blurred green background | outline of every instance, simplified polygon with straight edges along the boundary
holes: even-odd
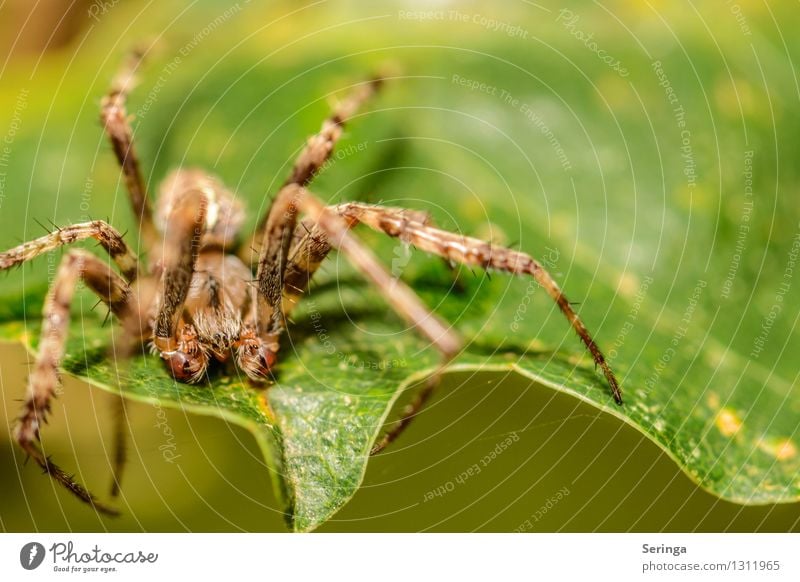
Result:
[[[384,168],[410,167],[431,151],[444,169],[468,167],[469,184],[428,176],[430,188],[454,192],[451,204],[438,210],[441,223],[471,219],[475,234],[490,219],[480,201],[504,195],[508,179],[538,193],[520,222],[541,232],[541,240],[575,241],[567,256],[615,272],[646,272],[655,258],[633,242],[657,238],[661,273],[679,268],[693,272],[674,287],[655,290],[657,302],[681,312],[696,277],[723,280],[729,269],[729,252],[707,253],[717,239],[735,240],[742,203],[719,193],[741,188],[742,150],[759,149],[758,187],[770,196],[769,212],[756,216],[752,229],[765,234],[763,253],[743,259],[739,281],[756,280],[765,263],[778,271],[785,254],[782,246],[797,226],[798,84],[792,63],[798,56],[796,7],[758,2],[576,2],[568,8],[581,17],[571,25],[556,3],[412,2],[369,5],[353,1],[252,3],[244,1],[151,2],[133,1],[9,3],[1,6],[0,132],[14,127],[12,156],[3,164],[0,248],[41,233],[35,220],[65,222],[87,216],[108,218],[122,228],[131,225],[118,174],[97,121],[97,105],[124,50],[136,41],[158,40],[158,56],[132,102],[144,165],[154,184],[177,164],[201,164],[250,197],[256,218],[260,194],[274,191],[302,138],[315,130],[328,107],[323,96],[388,60],[417,77],[392,87],[381,107],[400,109],[423,95],[437,104],[376,125],[360,124],[342,145],[406,136],[422,128],[449,144],[471,143],[491,161],[484,166],[443,146],[416,153],[400,139],[336,163],[318,186],[345,199],[369,194],[413,200],[423,192],[402,191],[403,180],[385,186]],[[370,462],[364,487],[321,531],[786,531],[800,528],[800,504],[743,508],[701,491],[645,436],[588,405],[514,376],[457,374],[448,377],[434,402],[390,450]],[[26,356],[20,346],[0,346],[0,388],[8,430],[0,431],[0,525],[5,531],[92,530],[127,531],[283,531],[283,526],[259,451],[246,431],[220,421],[166,411],[181,456],[178,464],[164,463],[156,409],[141,404],[127,403],[131,446],[120,519],[101,520],[28,466],[10,443],[10,430],[24,389]],[[108,480],[110,396],[69,379],[46,433],[49,451],[96,490]],[[628,79],[653,79],[652,59],[671,63],[671,82],[693,115],[694,149],[705,178],[697,190],[671,189],[669,208],[658,208],[645,193],[662,192],[661,166],[683,168],[678,148],[663,151],[646,136],[674,131],[674,121],[658,83],[629,84]],[[521,121],[519,106],[501,107],[493,86],[543,108],[578,171],[568,175],[549,135]],[[451,482],[505,436],[531,423],[516,443],[476,476],[431,500],[430,492]],[[0,298],[17,296],[20,285],[35,293],[53,262],[46,260],[0,280]],[[786,377],[796,377],[797,363],[770,352],[761,360]],[[794,322],[784,317],[771,333],[791,348],[797,346]],[[625,67],[625,75],[607,65],[577,32],[587,35]],[[728,344],[747,354],[753,337],[733,337]],[[460,88],[454,75],[487,83],[483,88]],[[530,72],[549,91],[543,98],[533,90]],[[751,290],[738,283],[733,296],[742,302]],[[733,329],[739,320],[722,317],[718,327]],[[743,313],[755,327],[764,312]],[[518,207],[499,210],[518,217]],[[615,328],[600,335],[612,341]],[[779,184],[790,192],[775,196]]]

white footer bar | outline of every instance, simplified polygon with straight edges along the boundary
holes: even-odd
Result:
[[[334,534],[5,534],[0,535],[0,580],[146,580],[148,576],[179,581],[190,575],[255,577],[260,580],[295,579],[319,579],[327,582],[369,580],[415,582],[431,579],[467,581],[492,579],[557,580],[563,579],[624,580],[764,580],[769,581],[800,580],[800,537],[795,534]]]

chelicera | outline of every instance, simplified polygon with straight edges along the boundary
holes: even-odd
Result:
[[[143,53],[131,53],[101,104],[101,120],[120,166],[146,258],[139,259],[115,228],[102,221],[72,224],[0,254],[0,271],[72,242],[94,237],[117,267],[84,250],[72,249],[64,255],[43,305],[41,338],[15,434],[18,444],[54,479],[101,512],[115,513],[44,455],[37,441],[59,383],[59,367],[64,354],[73,294],[80,280],[105,303],[123,329],[129,350],[146,345],[161,357],[177,381],[192,383],[202,380],[212,362],[232,362],[256,384],[268,380],[278,361],[280,340],[290,313],[305,294],[313,275],[333,248],[343,253],[366,278],[380,289],[386,301],[440,352],[444,364],[460,352],[462,342],[455,330],[429,311],[412,289],[392,276],[350,229],[361,224],[454,263],[533,277],[556,303],[604,373],[616,403],[622,403],[620,387],[598,346],[550,274],[530,255],[437,228],[425,212],[352,202],[326,207],[307,187],[329,158],[347,122],[386,81],[380,75],[352,87],[302,149],[289,175],[249,239],[239,236],[246,213],[239,199],[214,177],[199,169],[176,169],[163,181],[154,210],[147,194],[125,107]],[[374,453],[395,438],[424,403],[435,383],[431,380],[406,409],[395,427],[375,446]]]

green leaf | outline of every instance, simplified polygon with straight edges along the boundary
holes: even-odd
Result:
[[[631,77],[620,77],[558,23],[511,10],[504,20],[523,22],[533,41],[489,33],[470,38],[470,45],[447,45],[443,39],[463,39],[464,23],[444,21],[433,30],[394,18],[328,28],[284,52],[270,33],[257,31],[241,48],[220,30],[169,70],[174,49],[149,66],[133,99],[140,153],[154,185],[175,165],[198,165],[218,174],[249,203],[251,228],[285,174],[295,151],[326,113],[328,94],[361,78],[376,64],[391,58],[410,76],[391,83],[366,114],[354,121],[336,159],[313,186],[326,200],[366,199],[429,210],[441,226],[517,246],[543,260],[580,311],[622,381],[626,405],[618,408],[568,325],[541,290],[526,280],[459,270],[456,284],[444,264],[368,232],[363,235],[370,246],[468,340],[468,348],[450,369],[513,371],[581,399],[621,419],[652,439],[699,485],[725,499],[750,505],[800,500],[797,375],[799,293],[791,280],[797,253],[798,213],[788,193],[798,190],[796,142],[800,124],[785,58],[770,52],[757,63],[733,31],[714,37],[733,63],[726,63],[679,12],[669,20],[687,53],[675,50],[675,40],[664,30],[647,39],[648,53],[618,31],[619,23],[587,3],[581,14],[607,52],[624,62]],[[277,383],[264,393],[221,371],[208,386],[176,384],[153,356],[117,363],[110,350],[109,333],[89,311],[77,309],[64,369],[94,385],[129,397],[223,418],[249,428],[259,442],[293,530],[313,530],[345,504],[361,483],[371,446],[402,392],[419,384],[436,365],[436,354],[395,316],[380,297],[338,257],[328,262],[282,345]],[[23,199],[7,199],[2,211],[27,226],[20,232],[0,234],[3,247],[38,232],[31,219],[79,220],[87,189],[94,217],[109,215],[115,224],[130,226],[124,193],[106,145],[91,171],[91,159],[102,140],[91,103],[68,99],[47,126],[36,124],[50,104],[42,95],[50,81],[38,79],[28,104],[26,131],[17,136],[17,167],[5,186],[40,192],[62,192],[52,216],[31,214]],[[46,269],[35,266],[4,283],[0,337],[33,343]],[[68,81],[72,90],[99,96],[106,81],[94,79],[95,57],[85,57],[81,67],[93,72]],[[33,154],[45,129],[52,165],[60,158],[66,171],[59,179],[42,170]],[[296,31],[315,22],[313,15],[295,15],[285,26]],[[685,118],[667,98],[662,70],[685,112]],[[749,23],[775,36],[766,17]],[[215,12],[191,13],[199,26]],[[369,52],[378,35],[382,46],[405,46]],[[772,111],[753,105],[771,98]],[[73,125],[83,128],[74,144]]]

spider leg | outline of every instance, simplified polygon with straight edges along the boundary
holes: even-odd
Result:
[[[162,254],[162,277],[157,299],[159,307],[155,322],[154,343],[161,352],[163,357],[177,351],[183,351],[182,341],[178,333],[184,306],[189,290],[202,243],[203,235],[206,229],[206,218],[208,207],[208,199],[202,191],[194,188],[189,188],[177,194],[167,217]]]
[[[138,158],[134,147],[133,134],[126,108],[128,94],[135,84],[135,73],[144,56],[143,51],[133,50],[128,54],[112,84],[108,94],[102,99],[100,117],[122,171],[133,212],[138,222],[142,239],[146,248],[150,251],[154,251],[161,240],[154,223],[152,209],[149,201]]]
[[[327,208],[327,212],[339,214],[344,220],[339,224],[351,228],[362,223],[377,231],[402,240],[441,257],[448,261],[501,270],[514,274],[531,274],[554,300],[577,332],[604,373],[616,402],[621,405],[622,397],[618,382],[600,350],[558,286],[546,270],[530,256],[513,250],[495,247],[484,241],[452,233],[433,227],[427,213],[405,209],[385,207],[356,203],[347,203]],[[285,315],[290,312],[304,293],[312,277],[332,248],[322,225],[304,222],[297,228],[284,274],[284,288],[283,303]],[[373,447],[371,454],[380,452],[400,435],[426,403],[439,381],[439,376],[432,376],[403,411],[399,420]]]
[[[114,421],[114,435],[113,446],[114,456],[112,470],[112,480],[110,496],[115,499],[120,493],[123,472],[127,461],[127,442],[125,429],[126,425],[125,420],[125,403],[123,397],[116,397],[113,403]]]
[[[281,189],[272,204],[264,232],[264,241],[258,261],[257,276],[256,319],[255,323],[257,335],[272,344],[276,343],[285,326],[282,304],[283,277],[293,233],[297,225],[298,211],[298,201],[304,190],[299,186],[292,184]]]
[[[69,309],[77,282],[79,278],[102,299],[117,316],[126,317],[131,289],[128,284],[105,263],[90,253],[80,250],[71,250],[63,257],[42,309],[43,321],[39,350],[28,383],[26,399],[14,435],[19,445],[57,482],[102,513],[116,515],[118,511],[99,502],[92,493],[66,473],[46,456],[38,444],[41,426],[51,409],[51,401],[60,384],[59,369],[64,353],[70,317]]]
[[[125,243],[120,233],[111,226],[103,221],[90,221],[92,222],[79,223],[60,228],[51,233],[22,244],[0,254],[0,270],[11,268],[34,258],[39,255],[64,245],[89,238],[95,238],[108,253],[118,266],[127,281],[131,282],[138,276],[138,260]]]
[[[384,77],[378,74],[363,83],[356,85],[345,99],[337,103],[330,116],[323,121],[320,131],[308,139],[305,146],[296,159],[290,174],[282,186],[282,190],[288,186],[307,186],[330,158],[336,143],[341,137],[345,125],[365,102],[378,91],[384,81]],[[275,211],[274,206],[280,197],[280,191],[269,208],[260,220],[252,238],[240,247],[238,254],[246,264],[253,264],[261,254],[269,221]]]
[[[622,394],[617,379],[591,335],[556,282],[540,263],[527,254],[502,247],[496,247],[485,241],[435,228],[421,221],[410,219],[407,214],[373,205],[351,203],[338,208],[340,214],[348,220],[360,222],[373,229],[393,237],[398,237],[424,251],[441,256],[450,261],[488,269],[494,269],[512,274],[532,276],[545,290],[559,308],[590,352],[597,366],[601,368],[617,404],[622,404]]]
[[[370,452],[370,455],[378,454],[399,437],[411,423],[416,415],[421,411],[440,382],[441,374],[436,374],[428,378],[423,386],[416,394],[411,402],[404,407],[400,417],[392,427],[387,430],[380,440],[375,443]]]
[[[282,190],[275,202],[275,207],[282,217],[270,222],[265,235],[265,246],[259,263],[258,280],[257,316],[258,332],[261,337],[266,337],[275,344],[286,326],[282,305],[283,274],[299,209],[305,212],[316,224],[332,246],[342,252],[358,270],[380,288],[388,301],[402,317],[433,343],[442,354],[446,362],[461,350],[461,340],[449,327],[430,311],[409,287],[391,276],[370,250],[350,232],[350,226],[345,219],[326,207],[311,193],[299,186],[292,186]]]
[[[314,275],[332,248],[327,238],[319,226],[307,218],[295,230],[295,234],[290,250],[284,275],[283,298],[283,306],[284,314],[288,316],[301,299]],[[383,207],[388,212],[405,220],[430,225],[433,221],[427,212],[393,207]],[[345,203],[328,208],[344,217],[348,226],[352,228],[358,224],[358,220],[353,219],[348,211],[352,203]]]
[[[210,359],[209,354],[200,341],[194,324],[183,322],[184,309],[207,228],[209,198],[200,185],[190,182],[170,194],[172,198],[169,207],[165,209],[165,223],[163,248],[159,249],[161,278],[156,295],[157,312],[153,332],[153,344],[168,365],[174,377],[180,381],[192,383],[199,382],[207,369]]]

